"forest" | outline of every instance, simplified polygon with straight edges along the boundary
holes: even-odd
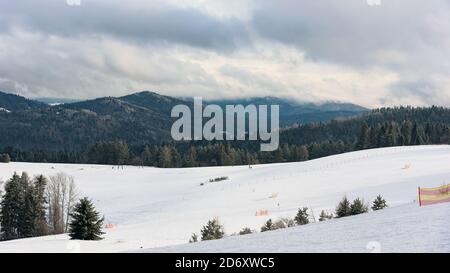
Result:
[[[8,161],[68,163],[79,163],[146,166],[154,166],[166,168],[178,167],[221,166],[282,162],[303,161],[351,151],[382,147],[437,144],[448,144],[450,140],[450,109],[439,107],[416,108],[410,107],[400,107],[378,109],[356,117],[330,121],[305,124],[295,128],[285,129],[280,132],[280,146],[278,150],[271,152],[259,152],[259,141],[166,141],[159,144],[145,143],[131,144],[120,138],[114,140],[100,141],[88,146],[84,150],[67,148],[63,150],[35,149],[23,149],[11,146],[0,148],[0,157]]]

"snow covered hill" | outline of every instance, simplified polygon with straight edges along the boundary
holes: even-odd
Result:
[[[391,207],[387,210],[295,228],[240,237],[231,237],[220,241],[157,249],[151,251],[257,251],[256,247],[262,251],[367,251],[366,246],[370,241],[380,242],[382,251],[428,251],[437,250],[449,252],[449,234],[441,229],[449,226],[449,204],[417,208],[417,187],[437,186],[450,182],[450,146],[419,146],[414,147],[399,147],[359,151],[305,162],[248,166],[172,169],[144,168],[125,166],[123,170],[110,166],[88,165],[20,163],[0,164],[0,179],[6,180],[15,172],[27,171],[31,175],[42,174],[51,175],[61,171],[73,176],[82,194],[92,198],[97,208],[115,228],[106,229],[105,240],[95,242],[69,241],[67,235],[50,236],[4,242],[0,242],[0,252],[103,252],[136,251],[173,245],[186,244],[193,232],[199,233],[200,228],[210,219],[217,216],[223,224],[228,235],[245,227],[259,229],[268,218],[276,219],[281,216],[293,217],[299,207],[307,206],[313,209],[316,217],[322,209],[331,212],[345,194],[351,199],[359,196],[370,202],[380,193]],[[208,184],[209,179],[228,175],[228,180]],[[254,216],[258,210],[268,210],[268,216]],[[438,245],[444,241],[447,245]]]
[[[231,236],[222,240],[206,241],[193,244],[188,244],[145,250],[145,252],[173,252],[178,253],[185,252],[189,253],[196,252],[222,252],[227,253],[246,252],[263,253],[278,252],[282,253],[289,252],[344,252],[348,253],[365,252],[377,253],[384,252],[450,252],[450,203],[424,207],[419,207],[415,204],[410,204],[371,213],[354,216],[269,232],[240,236]]]

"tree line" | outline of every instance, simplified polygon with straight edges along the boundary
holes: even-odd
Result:
[[[73,178],[63,173],[59,173],[49,178],[49,179],[42,175],[31,178],[24,171],[21,175],[14,173],[12,177],[5,183],[3,192],[0,191],[0,240],[10,240],[22,238],[33,237],[55,234],[70,233],[72,239],[85,239],[92,240],[100,238],[102,225],[103,221],[95,211],[92,204],[88,199],[84,198],[78,201],[78,192]]]
[[[210,141],[170,142],[158,145],[130,145],[122,140],[95,142],[84,151],[70,150],[55,151],[41,150],[23,150],[11,147],[0,150],[1,158],[7,158],[7,160],[33,162],[76,163],[148,166],[154,166],[166,168],[175,167],[223,166],[283,162],[303,161],[341,153],[364,149],[397,146],[436,144],[450,144],[450,109],[437,107],[423,108],[400,107],[402,108],[386,108],[375,110],[368,114],[360,117],[324,123],[316,123],[303,125],[298,128],[283,130],[280,134],[280,148],[272,152],[259,152],[259,141]]]

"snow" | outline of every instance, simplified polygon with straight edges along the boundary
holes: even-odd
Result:
[[[62,171],[74,177],[82,195],[92,198],[98,210],[105,215],[106,223],[114,224],[114,228],[106,230],[103,241],[70,241],[67,235],[60,235],[0,242],[0,252],[91,252],[152,251],[237,251],[241,252],[258,251],[268,252],[287,251],[327,251],[350,252],[369,251],[365,246],[381,244],[381,251],[439,251],[450,252],[449,233],[445,229],[450,223],[448,204],[418,208],[417,201],[417,186],[428,187],[438,186],[450,182],[450,146],[435,146],[396,147],[353,152],[304,162],[242,166],[174,169],[144,168],[125,166],[123,170],[113,166],[96,165],[21,163],[0,164],[0,180],[6,180],[15,172],[27,171],[31,175],[43,174],[48,176]],[[237,232],[245,226],[258,230],[268,218],[276,219],[282,216],[294,217],[299,207],[307,206],[313,209],[316,219],[322,209],[332,212],[335,206],[345,194],[350,198],[362,197],[368,202],[373,200],[379,193],[386,199],[391,208],[382,211],[277,231],[243,236],[232,236],[219,241],[186,244],[193,232],[199,233],[200,228],[211,218],[216,217],[223,223],[227,234]],[[228,175],[229,180],[207,184],[208,179]],[[255,216],[256,211],[269,210],[269,216]]]
[[[374,253],[385,252],[450,252],[450,203],[426,207],[419,207],[413,203],[357,216],[330,220],[296,227],[268,232],[242,236],[231,236],[221,240],[207,241],[191,244],[144,250],[146,252],[173,252],[177,253],[216,252],[236,253],[243,252],[278,252],[282,253],[289,252],[370,252]]]
[[[0,106],[0,112],[4,112],[9,113],[12,111],[7,110],[9,109],[1,108]]]

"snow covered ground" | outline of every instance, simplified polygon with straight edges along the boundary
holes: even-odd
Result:
[[[222,240],[206,241],[193,244],[188,244],[145,250],[145,252],[224,252],[228,253],[243,252],[336,252],[369,252],[373,253],[388,252],[450,252],[450,203],[419,208],[416,204],[401,205],[397,207],[362,215],[337,219],[291,228],[242,236],[231,236]]]
[[[254,251],[273,252],[322,251],[355,252],[368,251],[373,247],[382,251],[437,251],[450,252],[449,242],[450,206],[446,204],[419,208],[416,202],[418,186],[431,187],[450,182],[450,146],[419,146],[376,149],[343,154],[305,162],[248,166],[172,169],[144,168],[125,166],[123,170],[111,166],[91,165],[19,163],[0,164],[0,179],[6,180],[15,172],[27,171],[30,175],[51,175],[62,171],[74,177],[82,195],[91,197],[99,211],[105,215],[106,223],[114,224],[114,228],[105,230],[105,240],[93,242],[69,241],[67,235],[50,236],[4,242],[0,242],[0,252],[80,252],[161,251]],[[313,209],[316,219],[322,209],[331,212],[345,193],[351,199],[359,196],[370,202],[380,193],[391,207],[386,210],[353,217],[282,230],[237,237],[231,237],[218,241],[185,245],[193,232],[199,233],[200,228],[210,219],[216,216],[224,224],[227,235],[246,227],[259,230],[268,218],[276,219],[281,216],[293,217],[299,207],[307,206]],[[216,183],[202,183],[219,176],[228,176],[229,180]],[[269,216],[254,216],[258,210],[269,210]]]

